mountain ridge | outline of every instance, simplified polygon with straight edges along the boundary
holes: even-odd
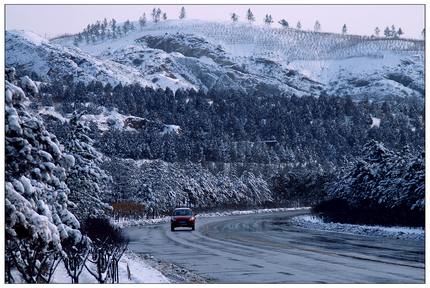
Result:
[[[155,88],[188,89],[209,91],[210,89],[237,90],[250,94],[254,93],[272,95],[286,94],[299,96],[342,95],[358,99],[368,98],[376,100],[385,100],[397,97],[424,97],[424,40],[373,38],[361,36],[311,32],[292,29],[261,27],[243,24],[228,24],[223,22],[168,20],[157,23],[150,23],[142,29],[131,32],[118,39],[97,40],[93,44],[81,42],[75,47],[73,36],[49,41],[37,38],[29,32],[6,31],[6,65],[38,73],[53,79],[90,82],[99,81],[113,85],[137,83]],[[22,58],[23,53],[34,57]]]

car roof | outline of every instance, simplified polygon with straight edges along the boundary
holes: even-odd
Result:
[[[180,208],[175,208],[175,210],[191,210],[191,208],[182,207]]]

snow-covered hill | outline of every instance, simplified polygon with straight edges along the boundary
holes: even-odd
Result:
[[[424,41],[416,40],[371,38],[358,36],[302,31],[290,28],[273,28],[241,23],[213,22],[198,20],[166,20],[158,23],[148,22],[144,29],[139,28],[119,38],[82,42],[74,46],[74,36],[48,41],[30,32],[6,31],[6,66],[34,72],[48,80],[58,79],[89,82],[95,80],[114,85],[118,84],[139,83],[145,86],[168,88],[174,90],[191,88],[207,90],[214,88],[218,90],[229,89],[245,91],[249,93],[273,94],[286,93],[290,95],[348,95],[354,98],[387,99],[394,97],[424,96]]]

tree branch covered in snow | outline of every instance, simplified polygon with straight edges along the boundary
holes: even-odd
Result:
[[[6,80],[5,135],[5,170],[6,252],[6,259],[9,268],[16,268],[27,283],[48,283],[56,266],[60,260],[59,255],[61,251],[61,241],[69,237],[81,226],[74,215],[69,211],[69,207],[73,207],[73,203],[68,200],[69,189],[65,183],[66,177],[66,171],[69,167],[65,161],[68,156],[55,136],[47,131],[41,121],[28,113],[23,103],[27,98],[23,90],[14,84]],[[27,76],[24,84],[31,87],[37,87]],[[6,273],[9,282],[14,282],[9,269]],[[13,77],[8,78],[12,81]]]

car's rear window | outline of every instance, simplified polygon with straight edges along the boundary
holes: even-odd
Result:
[[[192,215],[192,214],[191,210],[187,210],[183,209],[185,210],[175,210],[173,215],[177,216],[184,215]]]

